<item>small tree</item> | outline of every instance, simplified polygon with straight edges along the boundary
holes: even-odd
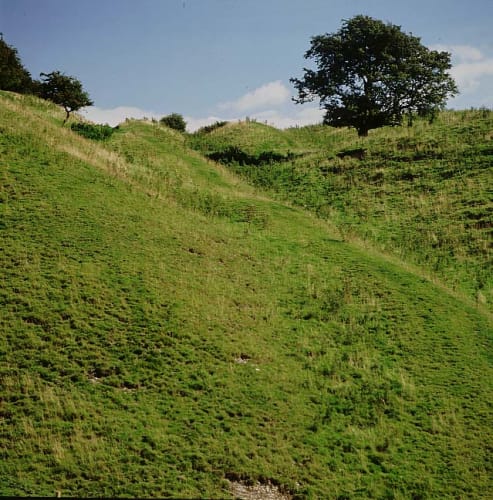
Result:
[[[161,118],[160,123],[170,128],[177,130],[181,132],[186,132],[186,122],[181,114],[176,113],[172,113],[172,114],[165,116]]]
[[[304,69],[304,79],[290,79],[299,93],[293,100],[298,103],[308,102],[318,97],[325,114],[324,123],[337,127],[351,126],[356,128],[360,136],[366,136],[369,130],[389,125],[401,125],[404,116],[408,116],[410,125],[414,115],[433,117],[445,104],[447,98],[458,92],[454,81],[447,72],[451,67],[449,53],[431,50],[422,45],[419,38],[401,31],[401,27],[360,15],[344,22],[341,29],[335,33],[316,36],[311,39],[311,47],[305,54],[305,59],[314,59],[318,70]]]
[[[9,46],[3,39],[0,39],[0,89],[10,91],[22,93],[28,93],[32,91],[33,87],[33,82],[30,74],[23,66],[18,56],[17,51],[14,47]]]
[[[50,73],[41,73],[42,80],[38,86],[38,92],[41,97],[63,107],[66,113],[64,125],[69,118],[71,112],[76,111],[84,107],[94,105],[90,99],[88,93],[83,90],[81,82],[74,77],[66,75],[58,71],[54,71]]]

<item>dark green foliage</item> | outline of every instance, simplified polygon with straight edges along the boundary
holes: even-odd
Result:
[[[294,154],[289,152],[285,155],[270,151],[266,151],[262,152],[257,155],[248,154],[236,146],[231,146],[224,150],[211,153],[206,156],[210,159],[225,164],[230,164],[258,166],[275,163],[276,162],[283,162],[291,160],[294,158]]]
[[[0,39],[0,90],[4,90],[22,93],[30,93],[33,89],[33,82],[30,74],[23,66],[17,54],[17,49],[8,45],[3,39]]]
[[[204,134],[209,133],[228,124],[230,122],[226,121],[216,121],[215,123],[202,127],[195,132],[198,134]]]
[[[433,117],[443,108],[447,98],[457,93],[457,87],[447,71],[451,68],[449,53],[431,50],[422,45],[419,38],[401,31],[399,26],[377,20],[367,16],[358,15],[344,22],[342,28],[337,33],[314,36],[311,41],[311,47],[305,54],[305,58],[314,60],[317,70],[306,69],[303,79],[291,78],[298,92],[295,102],[303,103],[320,97],[320,105],[326,111],[324,123],[336,127],[355,127],[360,136],[366,136],[369,130],[389,125],[401,125],[405,115],[412,124],[413,115]]]
[[[114,128],[108,125],[97,124],[83,123],[72,123],[70,128],[74,131],[83,136],[89,139],[100,141],[107,140],[114,132],[116,128]]]
[[[186,132],[186,122],[181,114],[175,113],[171,114],[166,116],[160,119],[160,123],[168,127],[181,132]]]
[[[83,90],[81,82],[74,77],[66,75],[58,71],[54,71],[48,74],[44,73],[40,75],[42,79],[39,85],[38,90],[39,96],[54,103],[63,107],[66,113],[64,124],[68,119],[71,112],[76,111],[84,107],[94,105],[90,99],[88,93]]]
[[[356,158],[360,160],[363,160],[366,154],[367,149],[363,148],[354,148],[350,149],[345,149],[337,153],[336,156],[339,158],[344,158],[348,157],[352,158]]]

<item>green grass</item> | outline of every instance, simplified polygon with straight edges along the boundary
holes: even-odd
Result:
[[[253,155],[266,151],[274,151],[281,154],[285,154],[290,151],[297,150],[297,141],[293,140],[280,130],[256,121],[241,121],[237,123],[231,122],[208,133],[199,133],[191,135],[190,138],[195,148],[200,149],[206,153],[211,152],[220,151],[226,149],[231,145],[237,146],[246,153]]]
[[[232,169],[256,185],[268,189],[279,198],[300,205],[335,223],[348,239],[358,239],[420,267],[422,271],[491,310],[493,299],[493,252],[492,239],[493,215],[492,190],[493,150],[491,144],[493,136],[493,110],[472,110],[459,112],[445,112],[431,125],[425,121],[418,121],[413,128],[382,129],[373,131],[367,139],[359,139],[352,130],[317,126],[279,131],[272,128],[272,142],[258,137],[257,125],[243,124],[238,138],[230,129],[228,138],[234,141],[229,145],[254,151],[260,155],[268,143],[274,154],[287,151],[278,137],[283,137],[297,154],[293,160],[262,165],[231,165]],[[192,145],[208,154],[225,149],[224,136],[216,132],[191,138]],[[267,127],[262,126],[263,135],[268,134]]]
[[[63,113],[36,99],[0,93],[0,226],[2,247],[0,267],[0,419],[0,494],[51,496],[57,490],[68,496],[228,497],[228,479],[271,482],[297,498],[490,498],[493,493],[490,453],[493,446],[492,323],[490,315],[386,255],[342,238],[340,229],[304,210],[273,200],[188,148],[184,137],[157,124],[130,121],[122,126],[105,144],[92,142],[61,126]],[[315,149],[307,134],[303,148]]]

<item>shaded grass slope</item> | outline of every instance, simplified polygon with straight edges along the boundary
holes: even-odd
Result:
[[[0,492],[4,495],[53,495],[56,490],[71,496],[228,497],[228,479],[267,482],[298,498],[488,498],[492,496],[492,322],[480,311],[375,252],[367,252],[341,239],[338,230],[304,211],[264,198],[233,176],[187,148],[183,137],[152,123],[126,122],[105,145],[95,144],[60,126],[63,118],[56,108],[31,98],[0,93],[0,244],[0,420]]]

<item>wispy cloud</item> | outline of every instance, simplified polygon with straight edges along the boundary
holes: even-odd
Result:
[[[454,65],[451,70],[451,75],[456,81],[461,93],[471,93],[477,91],[481,84],[481,79],[488,76],[493,76],[493,57],[488,57],[479,49],[475,47],[466,45],[438,45],[431,47],[435,50],[447,51],[451,53]]]
[[[454,66],[451,72],[453,76],[456,80],[460,90],[465,93],[474,92],[480,87],[481,79],[486,76],[493,76],[493,59],[486,59],[478,61],[461,63]]]
[[[234,101],[220,103],[217,108],[223,111],[232,111],[242,113],[263,108],[267,108],[276,107],[283,104],[289,100],[291,93],[289,89],[279,80],[277,81],[269,82],[245,94]]]
[[[465,62],[478,61],[484,58],[482,52],[477,48],[472,46],[466,45],[448,45],[438,44],[431,47],[433,50],[450,52],[452,54],[453,58],[460,62],[462,61]]]

